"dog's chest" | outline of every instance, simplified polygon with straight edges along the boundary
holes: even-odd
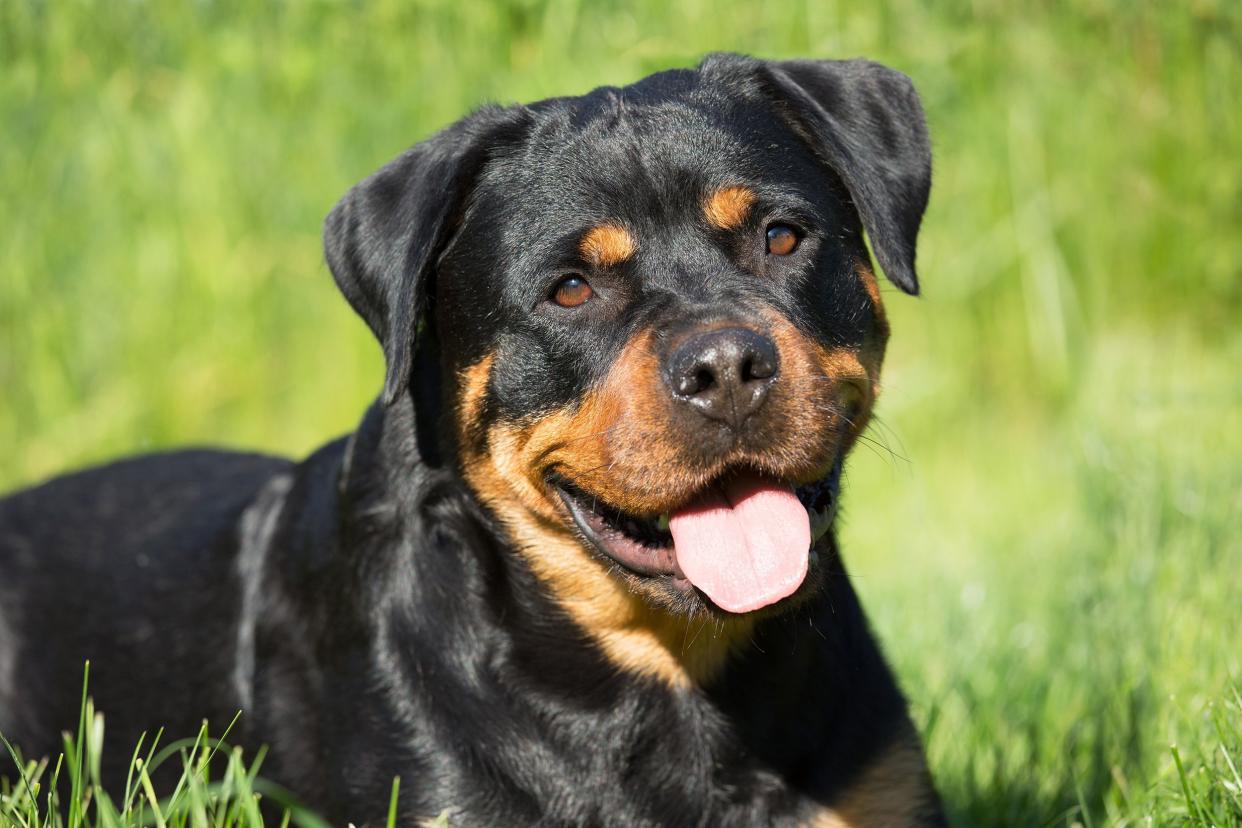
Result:
[[[512,717],[509,721],[506,743],[472,749],[458,758],[456,773],[426,797],[424,815],[448,814],[450,825],[672,825],[737,826],[806,824],[817,806],[789,786],[779,771],[762,765],[742,747],[720,715],[702,700],[678,699],[655,704],[650,697],[636,701],[622,700],[615,710]]]

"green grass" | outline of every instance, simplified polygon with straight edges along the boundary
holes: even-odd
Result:
[[[161,744],[163,733],[145,734],[133,748],[124,791],[107,791],[99,784],[106,721],[87,694],[89,663],[85,666],[81,713],[76,733],[64,733],[64,753],[51,762],[48,757],[27,760],[6,739],[0,742],[19,771],[14,779],[0,778],[0,825],[27,828],[123,828],[152,825],[162,828],[243,828],[264,823],[259,805],[265,794],[283,804],[281,825],[327,828],[327,823],[298,804],[293,796],[259,777],[263,756],[255,757],[247,766],[239,750],[228,747],[227,739],[232,722],[218,738],[211,737],[206,722],[195,737]],[[168,761],[179,762],[180,778],[171,791],[158,795],[151,777]],[[394,812],[398,780],[394,780],[390,827]],[[213,771],[221,774],[213,780]]]
[[[483,5],[454,0],[345,4],[13,2],[0,5],[0,445],[10,446],[0,484],[13,487],[70,467],[166,445],[221,443],[299,454],[352,427],[381,382],[380,352],[333,288],[320,254],[319,221],[345,188],[411,143],[484,100],[523,100],[627,81],[722,48],[773,57],[869,55],[910,73],[924,96],[935,146],[936,178],[921,245],[922,300],[885,291],[894,328],[879,422],[850,465],[843,542],[863,599],[909,694],[948,807],[959,825],[1242,825],[1242,645],[1242,174],[1242,6],[1229,2],[965,2],[890,4],[521,0]],[[231,773],[177,824],[248,824],[251,775],[229,756]],[[46,824],[10,787],[0,820]],[[104,823],[98,791],[85,810],[88,825]]]

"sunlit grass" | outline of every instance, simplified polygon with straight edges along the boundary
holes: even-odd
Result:
[[[101,785],[102,756],[105,743],[105,717],[87,694],[89,665],[85,668],[81,711],[76,733],[64,733],[64,752],[58,756],[24,760],[19,749],[0,737],[0,744],[14,764],[5,767],[6,778],[0,778],[0,825],[27,828],[137,828],[142,825],[163,828],[241,828],[265,824],[260,802],[266,796],[278,805],[267,812],[280,815],[277,824],[327,828],[327,823],[298,804],[293,796],[259,777],[263,755],[244,761],[240,750],[228,747],[227,738],[235,720],[213,739],[205,722],[196,737],[166,741],[162,732],[144,734],[133,747],[124,791],[109,791]],[[168,762],[181,770],[172,790],[157,792],[153,777]],[[390,824],[396,808],[390,805]],[[394,802],[398,783],[394,780]],[[126,747],[109,745],[110,750]]]
[[[346,187],[412,142],[485,100],[522,100],[626,81],[721,48],[772,56],[871,56],[909,72],[925,98],[935,146],[935,185],[920,249],[921,300],[884,291],[894,329],[878,423],[849,466],[843,546],[865,604],[907,689],[949,808],[960,825],[1242,825],[1239,790],[1242,551],[1242,196],[1242,5],[1224,2],[1133,4],[1112,0],[1018,5],[996,1],[873,4],[526,0],[487,4],[426,0],[370,4],[82,3],[0,5],[0,445],[10,446],[0,483],[16,486],[69,467],[154,447],[221,442],[301,455],[354,424],[380,384],[380,353],[333,288],[320,254],[319,221]]]

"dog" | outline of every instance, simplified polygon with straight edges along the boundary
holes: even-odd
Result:
[[[930,147],[920,101],[907,76],[869,61],[769,61],[717,53],[693,69],[662,71],[629,86],[523,105],[483,107],[412,148],[350,190],[325,219],[325,257],[338,287],[380,340],[387,365],[383,388],[355,431],[301,460],[203,449],[146,456],[63,477],[0,500],[0,731],[31,756],[55,754],[78,718],[83,664],[117,750],[104,758],[104,779],[120,782],[140,733],[193,734],[206,719],[217,733],[242,710],[229,741],[270,751],[262,772],[337,824],[382,825],[396,776],[402,826],[446,816],[453,826],[933,826],[945,821],[905,700],[863,616],[832,531],[843,461],[871,417],[889,330],[864,232],[887,279],[916,295],[915,242],[930,190]]]

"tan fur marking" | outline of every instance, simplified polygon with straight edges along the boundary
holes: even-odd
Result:
[[[664,609],[652,586],[620,574],[581,545],[560,496],[545,482],[552,471],[620,509],[649,518],[683,505],[687,496],[716,480],[727,469],[741,463],[770,476],[803,484],[823,477],[861,431],[874,398],[879,361],[864,350],[823,348],[774,311],[767,314],[770,332],[780,351],[782,381],[774,386],[764,407],[774,422],[797,423],[798,428],[783,429],[761,446],[738,448],[708,462],[692,458],[685,435],[671,426],[678,421],[675,401],[662,381],[654,334],[649,331],[633,337],[607,376],[576,404],[528,421],[500,422],[483,429],[475,428],[492,367],[490,356],[461,373],[459,399],[463,468],[468,483],[504,525],[516,546],[576,623],[595,639],[619,669],[653,677],[679,688],[710,681],[724,666],[730,653],[749,639],[754,617],[685,616]],[[859,401],[855,420],[843,423],[849,401]]]
[[[880,387],[879,376],[885,350],[890,333],[890,327],[874,271],[868,262],[859,259],[855,264],[855,270],[867,294],[872,306],[874,318],[874,326],[866,337],[860,352],[862,359],[868,366],[868,372],[872,376],[873,398],[878,395]]]
[[[704,616],[688,619],[651,606],[577,541],[561,498],[545,484],[544,474],[553,467],[576,480],[575,469],[592,478],[588,488],[615,503],[628,503],[625,493],[614,492],[609,480],[626,476],[624,471],[609,471],[612,457],[608,435],[624,422],[649,431],[659,426],[650,420],[666,396],[660,388],[648,336],[642,336],[629,346],[602,388],[587,395],[579,406],[543,417],[532,423],[505,423],[492,426],[485,435],[463,435],[466,479],[502,522],[527,561],[573,619],[598,642],[607,657],[623,670],[657,678],[677,688],[708,680],[722,668],[731,650],[748,636],[754,621],[748,617],[720,621]],[[460,409],[465,423],[491,368],[481,362],[463,373]],[[655,468],[673,459],[648,440],[649,458]]]
[[[862,261],[856,263],[855,270],[861,280],[874,309],[879,334],[886,340],[889,334],[889,326],[884,306],[880,292],[876,276],[870,265]]]
[[[783,316],[770,311],[767,315],[771,326],[773,338],[782,356],[782,369],[787,381],[825,387],[826,392],[818,402],[819,414],[813,409],[802,416],[821,417],[839,424],[851,402],[857,403],[857,413],[846,425],[847,440],[840,450],[845,452],[864,430],[879,392],[879,377],[884,349],[838,347],[828,348],[810,339]],[[805,354],[810,367],[795,367],[797,373],[791,378],[785,366],[785,354],[800,352]]]
[[[882,312],[883,305],[876,277],[872,269],[864,263],[859,262],[856,267],[856,271],[863,284],[866,291],[873,305]]]
[[[495,353],[489,353],[476,363],[463,371],[457,418],[460,433],[464,443],[466,437],[474,428],[477,423],[490,379],[491,369],[495,359]]]
[[[629,259],[637,250],[637,243],[629,231],[615,224],[604,224],[591,228],[581,239],[579,249],[582,255],[595,266],[606,267],[617,265]]]
[[[482,499],[494,510],[539,578],[548,585],[568,614],[600,645],[606,656],[622,670],[656,678],[674,687],[686,687],[714,676],[723,665],[739,633],[749,633],[749,619],[738,619],[735,630],[720,630],[708,617],[686,620],[650,606],[608,570],[608,566],[586,551],[568,528],[555,492],[548,492],[542,481],[530,479],[531,461],[547,448],[544,435],[523,433],[518,429],[497,427],[488,434],[488,456],[469,468],[466,475]]]
[[[730,186],[718,190],[706,198],[703,205],[703,212],[710,225],[721,230],[728,230],[740,226],[746,219],[755,200],[755,195],[750,189],[739,186]]]
[[[859,779],[848,788],[834,805],[813,816],[807,828],[901,828],[920,824],[931,795],[927,779],[925,761],[915,738],[898,742],[863,772]]]

